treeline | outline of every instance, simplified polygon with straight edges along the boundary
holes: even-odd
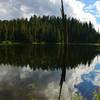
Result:
[[[7,21],[8,20],[0,21],[0,42],[7,41],[17,42],[22,43],[42,43],[40,42],[47,43],[63,43],[64,39],[64,34],[67,34],[63,32],[62,18],[53,16],[44,16],[40,17],[35,15],[28,20],[29,19],[19,19]],[[100,36],[93,27],[94,26],[90,23],[92,22],[86,23],[82,23],[79,21],[75,19],[71,18],[67,18],[66,21],[67,25],[66,26],[69,38],[69,42],[72,43],[95,43],[100,40],[99,39]]]

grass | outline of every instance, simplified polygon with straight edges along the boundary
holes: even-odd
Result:
[[[0,45],[17,45],[22,43],[14,42],[7,40],[8,41],[4,41],[0,42]]]
[[[99,87],[97,92],[94,92],[94,95],[93,93],[95,100],[100,100],[100,89]]]
[[[94,95],[95,99],[96,100],[100,100],[100,94],[96,94]]]
[[[12,42],[10,41],[2,41],[1,44],[12,44]]]

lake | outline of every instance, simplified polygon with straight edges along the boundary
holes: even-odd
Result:
[[[65,49],[63,45],[12,45],[7,45],[5,46],[0,46],[0,100],[92,100],[96,99],[96,95],[100,95],[100,47],[98,46],[83,46],[79,45],[67,46]]]

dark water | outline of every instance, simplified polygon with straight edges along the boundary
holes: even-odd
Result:
[[[96,46],[69,46],[65,48],[61,45],[21,45],[17,46],[0,46],[0,100],[83,100],[92,100],[95,98],[94,94],[100,94],[100,55],[99,57],[100,51],[100,47]]]

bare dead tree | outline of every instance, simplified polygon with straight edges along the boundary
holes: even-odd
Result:
[[[63,34],[64,44],[68,44],[68,33],[66,20],[66,16],[64,10],[63,0],[61,0],[61,10],[62,20],[63,28],[62,26],[63,30]]]

